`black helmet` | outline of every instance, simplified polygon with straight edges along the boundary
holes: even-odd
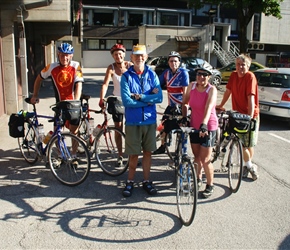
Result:
[[[172,57],[178,57],[179,59],[179,61],[181,61],[181,57],[179,53],[175,51],[171,51],[168,56],[168,60]]]
[[[199,67],[195,68],[195,72],[200,71],[198,70],[205,71],[211,75],[213,74],[212,70],[212,66],[208,63],[205,63]]]

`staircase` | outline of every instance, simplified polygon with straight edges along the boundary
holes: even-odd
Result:
[[[230,47],[228,52],[223,49],[219,44],[217,41],[213,41],[214,46],[213,47],[213,51],[214,53],[217,57],[220,63],[224,66],[225,66],[234,61],[235,59],[239,54],[239,50],[235,44],[231,42],[230,43]]]

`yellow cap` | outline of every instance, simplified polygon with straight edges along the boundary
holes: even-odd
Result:
[[[146,50],[146,46],[145,45],[141,45],[137,44],[138,45],[134,45],[132,49],[132,54],[147,54]]]

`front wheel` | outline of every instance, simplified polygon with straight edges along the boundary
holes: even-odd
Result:
[[[33,164],[37,162],[38,158],[37,139],[36,133],[37,134],[35,127],[31,124],[29,122],[25,121],[24,124],[24,137],[22,137],[18,138],[18,143],[21,153],[27,163]]]
[[[125,134],[120,130],[114,127],[108,127],[101,130],[95,139],[95,148],[94,146],[96,161],[97,159],[98,164],[105,173],[111,176],[118,176],[122,174],[127,170],[128,166],[128,156],[125,152]]]
[[[235,193],[238,191],[240,186],[242,177],[243,161],[242,145],[240,140],[236,137],[234,137],[231,142],[229,149],[228,161],[227,163],[228,169],[228,173],[229,185],[232,192]]]
[[[188,226],[192,223],[195,216],[196,211],[198,191],[197,186],[197,178],[195,170],[191,162],[189,161],[185,161],[179,165],[177,175],[177,182],[176,194],[178,213],[181,221],[183,225]]]
[[[90,161],[90,155],[88,150],[84,142],[78,137],[68,132],[65,132],[55,136],[50,140],[47,150],[47,155],[49,164],[52,172],[55,177],[59,181],[63,184],[70,186],[75,186],[81,184],[87,177],[89,173],[91,164]]]

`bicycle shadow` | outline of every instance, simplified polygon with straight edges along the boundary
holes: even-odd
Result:
[[[74,187],[69,187],[62,184],[57,181],[52,174],[49,169],[46,169],[43,163],[37,163],[32,167],[22,159],[19,152],[15,149],[0,152],[5,164],[1,164],[0,171],[1,180],[0,191],[0,199],[14,205],[15,207],[12,212],[11,209],[3,209],[0,215],[0,219],[7,222],[20,222],[25,219],[42,221],[44,223],[54,221],[55,227],[59,227],[67,234],[84,239],[98,241],[119,243],[123,242],[137,242],[148,241],[162,237],[166,237],[179,231],[182,227],[181,223],[176,215],[170,211],[163,210],[161,205],[152,206],[146,201],[151,199],[142,188],[138,188],[138,182],[134,195],[128,199],[122,198],[121,193],[125,179],[125,175],[114,177],[108,176],[102,172],[100,168],[94,167],[85,182],[78,186]],[[128,238],[120,237],[118,233],[121,227],[128,232]],[[138,230],[145,232],[146,237],[141,233],[137,234],[141,237],[133,239],[129,236]],[[167,223],[160,228],[160,215]],[[98,232],[92,233],[92,229],[96,224]],[[136,177],[141,179],[141,173],[139,170]],[[177,206],[173,201],[172,205]],[[103,231],[100,235],[100,230]]]
[[[142,188],[143,173],[141,165],[137,168],[135,189],[132,197],[123,198],[121,193],[128,173],[115,177],[105,175],[98,166],[94,165],[87,179],[81,185],[74,187],[68,187],[58,182],[49,170],[41,162],[31,166],[22,159],[18,149],[4,151],[0,151],[0,155],[5,164],[1,164],[0,175],[2,180],[0,188],[0,198],[16,206],[13,211],[3,209],[4,213],[0,213],[0,219],[7,222],[20,222],[26,218],[44,223],[53,221],[56,227],[60,227],[64,233],[78,238],[92,241],[113,243],[143,242],[167,237],[176,233],[183,228],[176,211],[176,189],[175,170],[167,166],[170,161],[166,154],[162,157],[153,156],[151,177],[158,190],[158,196],[149,196]],[[231,195],[225,190],[224,195],[206,200],[198,200],[198,206],[211,202],[219,201]],[[218,183],[216,187],[224,188]]]

